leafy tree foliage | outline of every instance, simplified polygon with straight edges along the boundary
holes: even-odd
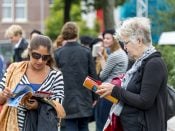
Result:
[[[105,29],[111,29],[115,27],[114,18],[114,13],[113,15],[114,9],[114,8],[118,6],[119,5],[123,4],[126,1],[124,0],[93,0],[96,2],[92,3],[91,1],[87,0],[82,0],[85,1],[87,9],[82,11],[85,13],[86,13],[92,10],[90,9],[92,5],[96,10],[98,9],[102,9],[103,11],[103,12],[104,18],[103,16],[104,25]]]
[[[118,6],[119,5],[123,4],[125,1],[126,0],[95,0],[95,8],[97,9],[101,9],[103,10],[104,18],[103,20],[104,22],[105,29],[111,29],[115,27],[114,18],[114,16],[113,11],[114,13],[114,8]]]
[[[168,45],[163,46],[157,45],[156,48],[161,52],[167,66],[168,72],[168,84],[172,85],[175,89],[175,47],[173,46],[166,46]]]
[[[175,29],[175,23],[174,25],[175,19],[175,9],[174,11],[175,5],[175,1],[173,0],[165,0],[166,4],[164,5],[166,5],[166,9],[164,10],[162,10],[158,11],[159,16],[160,14],[159,20],[160,18],[159,22],[161,25],[161,30],[165,32],[166,31],[174,31]]]
[[[63,10],[64,6],[62,2],[60,1],[62,0],[54,0],[53,6],[52,6],[50,11],[50,15],[47,19],[45,23],[46,25],[46,29],[45,33],[49,36],[50,36],[51,39],[55,40],[57,37],[63,24]]]
[[[60,33],[61,29],[64,24],[64,4],[63,0],[54,0],[53,6],[51,7],[50,11],[50,15],[46,21],[45,23],[46,27],[45,35],[46,34],[53,40],[55,40]],[[78,2],[73,2],[71,6],[70,17],[71,15],[70,21],[74,21],[77,22],[80,28],[80,35],[87,35],[96,37],[98,33],[99,29],[98,23],[97,25],[96,23],[95,29],[90,29],[87,27],[86,26],[86,22],[82,20],[81,15],[81,10],[79,5]]]

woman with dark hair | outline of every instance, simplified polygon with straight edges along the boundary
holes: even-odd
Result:
[[[30,34],[30,38],[31,40],[34,36],[39,35],[43,35],[41,32],[41,31],[34,29],[33,29]]]
[[[47,119],[43,120],[40,116],[45,117],[40,114],[41,113],[43,112],[43,108],[42,109],[44,103],[34,97],[26,98],[23,103],[16,108],[10,107],[5,104],[12,95],[13,95],[12,90],[18,85],[28,85],[35,91],[50,92],[51,94],[48,99],[57,105],[61,104],[63,100],[64,96],[64,85],[62,73],[54,68],[54,62],[52,53],[53,53],[52,47],[52,43],[49,37],[41,35],[37,35],[37,36],[31,39],[30,44],[28,50],[29,59],[30,60],[16,63],[12,63],[7,70],[0,84],[0,104],[4,106],[0,115],[0,127],[2,131],[17,131],[21,130],[30,131],[31,128],[25,127],[32,123],[31,127],[33,126],[34,130],[38,129],[44,131],[48,130],[57,131],[57,121],[56,114],[54,118],[50,113],[48,117],[53,119]],[[29,115],[28,116],[28,111],[29,113],[34,112],[38,112],[39,116],[35,119]],[[48,114],[47,108],[45,108],[44,111]],[[33,118],[33,120],[31,121],[28,120]],[[36,117],[36,113],[34,116]]]
[[[111,82],[113,78],[117,77],[120,75],[125,73],[127,69],[128,65],[128,58],[125,52],[121,47],[119,43],[118,39],[114,38],[114,36],[115,30],[110,29],[112,30],[107,30],[102,34],[103,36],[103,46],[106,48],[108,52],[108,56],[106,60],[105,61],[105,57],[102,55],[98,56],[100,57],[100,62],[102,69],[99,75],[100,78],[102,82]],[[97,131],[102,131],[106,121],[109,115],[109,112],[112,105],[113,104],[105,99],[99,99],[98,103],[97,104],[96,121]],[[100,52],[99,54],[101,54]]]

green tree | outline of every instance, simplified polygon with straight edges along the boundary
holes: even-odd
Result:
[[[175,87],[175,65],[174,67],[175,63],[175,47],[173,46],[163,46],[157,45],[156,48],[161,52],[167,66],[168,72],[168,84],[173,85],[171,86]]]
[[[64,0],[64,23],[65,23],[71,20],[71,16],[70,18],[71,14],[71,9],[73,4],[75,4],[80,7],[80,4],[81,0]]]
[[[50,15],[47,19],[45,23],[46,24],[46,28],[45,33],[46,34],[53,40],[55,40],[60,33],[62,27],[64,23],[64,4],[63,0],[54,0],[53,6],[51,7],[50,11]],[[81,10],[79,4],[76,3],[78,2],[75,2],[71,4],[71,10],[69,15],[71,16],[70,20],[73,21],[77,22],[80,28],[80,35],[87,35],[96,37],[99,31],[99,27],[96,23],[95,29],[91,29],[86,26],[86,22],[81,19]]]
[[[166,6],[165,10],[159,10],[158,13],[160,15],[159,18],[159,22],[161,25],[161,29],[163,32],[170,31],[174,31],[175,29],[175,23],[174,25],[175,19],[175,9],[174,11],[175,5],[175,1],[173,0],[165,0],[165,6]]]
[[[126,0],[95,0],[95,5],[96,9],[102,9],[103,11],[104,18],[103,16],[103,18],[105,29],[111,29],[115,27],[114,18],[114,13],[113,15],[114,9],[114,8],[118,6],[119,5],[123,4],[125,1]]]
[[[64,5],[61,1],[63,0],[54,0],[53,6],[51,7],[50,11],[50,15],[47,19],[45,23],[46,24],[46,28],[45,33],[46,34],[53,40],[55,40],[57,37],[63,24],[63,11]]]

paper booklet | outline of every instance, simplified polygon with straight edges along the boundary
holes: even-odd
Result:
[[[12,97],[7,100],[7,105],[10,106],[15,107],[19,106],[20,103],[23,97],[24,96],[29,93],[33,94],[32,95],[32,96],[42,98],[47,98],[51,95],[53,94],[50,92],[38,91],[34,91],[30,85],[26,84],[18,84],[14,90],[12,92],[13,96],[12,94]]]
[[[99,86],[101,83],[100,81],[95,80],[92,78],[88,76],[87,76],[84,81],[83,86],[93,91],[94,92],[96,92],[98,90]],[[103,97],[113,103],[118,103],[118,99],[117,99],[110,95]]]

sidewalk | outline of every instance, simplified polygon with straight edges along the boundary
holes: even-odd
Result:
[[[89,122],[89,131],[95,131],[95,122],[91,122],[90,124]],[[57,130],[60,131],[60,128]]]
[[[89,122],[89,131],[95,131],[96,127],[95,129],[95,122],[91,122],[90,124]]]

